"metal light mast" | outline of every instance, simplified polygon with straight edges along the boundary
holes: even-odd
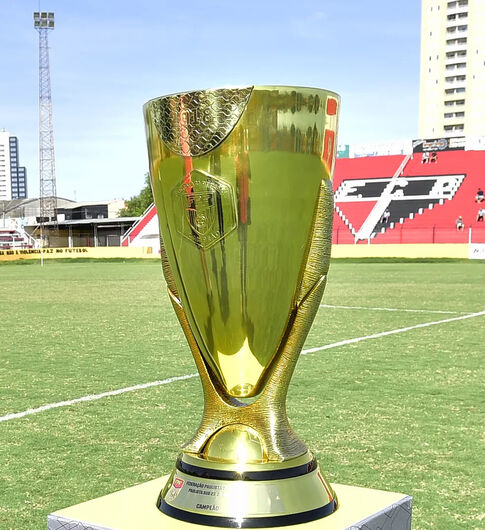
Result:
[[[52,106],[49,63],[48,32],[54,29],[54,12],[34,12],[34,28],[39,32],[39,163],[40,185],[40,230],[42,247],[44,246],[45,222],[57,222],[56,215],[57,202],[55,168],[54,144],[52,114]]]

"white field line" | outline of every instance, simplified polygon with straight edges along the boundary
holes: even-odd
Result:
[[[375,307],[355,306],[331,305],[326,304],[322,304],[319,306],[323,308],[342,309],[369,310],[383,311],[396,312],[402,312],[425,313],[452,314],[462,314],[466,312],[452,311],[436,310],[414,309],[390,308]]]
[[[382,332],[366,336],[349,339],[327,345],[304,350],[300,353],[303,355],[336,347],[356,343],[365,340],[373,339],[409,331],[415,329],[423,328],[441,324],[473,318],[481,316],[485,316],[485,310],[483,311],[460,316],[437,321],[423,323],[407,327]]]
[[[195,373],[165,379],[123,388],[98,394],[89,395],[74,399],[44,405],[40,407],[26,410],[22,412],[8,414],[4,416],[0,417],[0,422],[16,419],[56,408],[68,406],[83,402],[95,401],[100,399],[142,389],[164,385],[179,381],[193,378],[199,375]],[[447,319],[419,324],[407,327],[382,332],[374,334],[341,341],[318,347],[302,350],[301,355],[304,355],[337,347],[360,342],[366,340],[379,338],[385,336],[406,332],[415,329],[423,328],[441,324],[473,318],[481,316],[485,316],[485,310],[478,312],[464,315]]]
[[[41,412],[55,408],[64,407],[83,402],[95,401],[103,398],[152,387],[168,384],[182,380],[190,379],[198,376],[198,373],[172,377],[167,379],[140,384],[98,394],[84,396],[79,398],[44,405],[37,408],[30,409],[17,413],[13,413],[0,417],[0,422],[6,421],[23,417]]]

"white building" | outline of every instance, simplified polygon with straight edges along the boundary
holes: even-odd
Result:
[[[419,138],[435,138],[455,136],[480,137],[485,135],[485,0],[422,0],[421,55],[419,129]]]
[[[18,140],[15,136],[11,136],[9,132],[2,128],[0,131],[0,200],[22,199],[27,197],[27,177],[25,167],[20,167],[19,163]]]
[[[10,147],[9,145],[10,133],[4,130],[0,130],[0,200],[11,200],[12,196],[11,191],[10,160]]]

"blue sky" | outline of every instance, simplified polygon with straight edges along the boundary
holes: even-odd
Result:
[[[420,4],[418,0],[391,2],[387,0],[253,1],[237,2],[213,0],[194,1],[139,0],[135,2],[104,0],[41,0],[41,11],[55,11],[56,27],[49,35],[52,96],[53,101],[57,188],[58,196],[81,200],[126,199],[139,192],[148,166],[141,106],[149,99],[173,92],[232,85],[270,84],[313,86],[334,90],[342,96],[339,143],[375,142],[416,137],[418,117]],[[29,196],[38,196],[38,35],[33,27],[32,12],[39,10],[39,2],[28,0],[0,0],[0,126],[19,138],[20,164],[27,167]]]

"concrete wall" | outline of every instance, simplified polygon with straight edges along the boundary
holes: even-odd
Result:
[[[43,259],[55,259],[64,258],[68,259],[75,258],[153,258],[160,259],[159,254],[153,252],[151,247],[77,247],[73,248],[52,248],[44,249],[43,254]],[[0,261],[6,261],[26,259],[35,259],[40,260],[41,256],[41,249],[27,249],[25,250],[0,250]]]
[[[332,245],[332,258],[365,258],[370,257],[397,258],[469,258],[469,244],[387,244],[383,245],[375,244],[368,245],[362,244]],[[44,249],[44,259],[61,258],[147,258],[160,259],[158,252],[149,247],[79,247],[75,248]],[[24,259],[40,259],[40,249],[29,249],[27,250],[18,250],[0,251],[0,261],[6,261]]]

